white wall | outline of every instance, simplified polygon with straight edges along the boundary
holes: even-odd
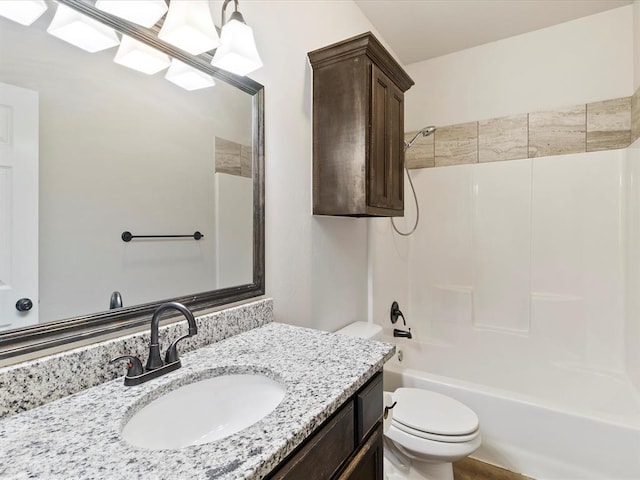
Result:
[[[633,4],[634,32],[634,89],[640,88],[640,0],[635,0]]]
[[[627,250],[626,301],[627,331],[626,335],[627,369],[630,378],[638,390],[640,390],[640,238],[640,140],[637,140],[627,152],[627,184],[628,188],[627,207]],[[640,88],[640,0],[635,0],[633,4],[634,39],[634,91]]]
[[[367,220],[348,218],[313,217],[311,212],[312,152],[312,72],[307,59],[307,52],[373,29],[370,23],[352,1],[256,1],[244,0],[240,6],[244,18],[253,28],[264,66],[250,76],[265,85],[266,112],[266,294],[274,297],[275,320],[332,331],[354,320],[365,320],[367,313]]]
[[[625,318],[625,199],[627,171],[623,153],[615,151],[540,159],[428,169],[411,172],[419,194],[421,222],[417,233],[407,239],[392,235],[388,220],[373,220],[369,229],[371,318],[389,329],[388,305],[398,299],[416,335],[460,346],[473,344],[491,357],[492,347],[513,342],[524,345],[518,362],[560,362],[593,371],[623,376],[636,359],[624,351],[638,346],[629,338],[630,326],[637,334],[640,326]],[[417,84],[407,93],[406,120],[407,131],[431,124],[444,125],[632,95],[633,91],[633,5],[405,67]],[[405,230],[413,223],[413,199],[406,183],[406,218],[398,222]]]
[[[253,279],[253,182],[252,178],[215,172],[215,229],[216,237],[214,242],[216,259],[215,263],[216,279],[216,288],[222,288],[251,283]]]
[[[626,249],[626,340],[626,364],[628,375],[639,391],[640,389],[640,140],[637,140],[632,147],[627,150],[627,176]]]
[[[640,302],[638,292],[640,292],[640,175],[640,140],[637,140],[628,151],[628,179],[629,190],[627,220],[627,252],[628,258],[627,281],[627,366],[630,376],[640,390]],[[634,90],[640,88],[640,0],[635,0],[633,4],[634,34]]]
[[[246,21],[252,28],[265,67],[250,75],[265,86],[266,124],[266,294],[274,298],[276,320],[324,329],[335,329],[351,321],[367,318],[367,221],[361,219],[312,217],[311,212],[312,140],[311,136],[312,74],[307,58],[307,52],[373,29],[370,23],[352,1],[316,1],[310,2],[245,0],[240,7]],[[215,21],[219,25],[221,1],[210,1]],[[190,256],[188,251],[179,258],[182,263],[199,258],[200,252]],[[212,201],[204,199],[194,202],[209,207]],[[95,285],[87,285],[87,289],[96,290]],[[125,295],[125,304],[133,301]],[[126,169],[120,173],[126,180]]]
[[[422,62],[409,65],[405,68],[417,83],[406,95],[405,124],[407,131],[418,129],[425,125],[447,125],[535,111],[543,109],[579,104],[632,95],[633,88],[633,6],[629,5],[602,13]]]

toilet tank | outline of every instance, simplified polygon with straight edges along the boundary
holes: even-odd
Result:
[[[382,336],[382,327],[376,324],[362,321],[358,321],[350,324],[343,328],[336,331],[336,333],[348,336],[374,340],[379,340]]]

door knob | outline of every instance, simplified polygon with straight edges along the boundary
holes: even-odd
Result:
[[[17,301],[15,305],[17,310],[23,312],[31,310],[33,306],[33,302],[28,298],[22,298]]]

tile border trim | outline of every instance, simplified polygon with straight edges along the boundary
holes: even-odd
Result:
[[[406,165],[408,169],[413,169],[504,161],[626,148],[640,138],[640,87],[632,96],[546,110],[439,127],[433,136],[418,139],[412,148],[406,151]],[[405,139],[411,139],[416,132],[405,132]]]

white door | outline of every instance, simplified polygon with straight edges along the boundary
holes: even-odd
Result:
[[[30,90],[0,83],[0,331],[32,325],[38,323],[38,141],[39,134],[38,93]]]

